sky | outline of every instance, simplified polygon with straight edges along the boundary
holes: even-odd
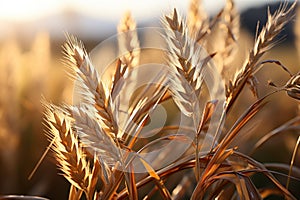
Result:
[[[0,0],[0,19],[12,21],[30,21],[45,16],[57,13],[57,12],[67,10],[76,10],[82,12],[101,18],[111,20],[119,20],[123,13],[130,10],[135,18],[142,19],[146,19],[150,17],[157,16],[161,13],[174,7],[177,7],[180,11],[185,12],[188,6],[189,0],[72,0],[46,0],[42,1],[38,0]],[[222,6],[226,0],[202,0],[206,10],[213,13],[218,11]],[[252,5],[257,5],[269,2],[269,3],[276,0],[235,0],[236,4],[239,9],[243,9]]]

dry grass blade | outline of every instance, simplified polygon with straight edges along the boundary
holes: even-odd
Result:
[[[248,59],[245,66],[236,74],[232,83],[227,84],[227,96],[228,110],[230,109],[233,103],[237,97],[241,92],[242,89],[247,82],[249,78],[254,75],[253,72],[255,72],[258,65],[260,59],[266,52],[272,48],[275,44],[274,40],[284,27],[292,18],[292,12],[296,5],[296,1],[292,6],[288,8],[288,2],[283,3],[279,9],[273,14],[268,13],[268,17],[266,25],[262,29],[258,36],[256,38],[253,49],[251,51]]]
[[[195,139],[195,143],[196,149],[195,153],[196,165],[195,170],[196,178],[197,182],[200,178],[200,171],[199,154],[199,145],[201,146],[203,144],[199,144],[200,141],[200,134],[208,120],[212,117],[211,116],[213,113],[217,103],[217,101],[213,101],[215,102],[208,102],[205,107],[203,114],[201,118],[200,127],[199,125],[199,130],[197,130],[197,133]]]
[[[214,150],[215,152],[212,158],[204,170],[196,187],[194,191],[193,198],[197,199],[199,197],[204,194],[203,188],[205,188],[208,186],[205,186],[206,180],[214,174],[224,160],[226,160],[229,156],[233,154],[233,150],[229,151],[227,150],[228,146],[236,136],[239,132],[242,127],[266,104],[262,101],[267,97],[261,99],[256,102],[251,106],[249,108],[236,122],[221,141],[220,142]]]
[[[253,199],[261,199],[259,192],[254,185],[251,180],[248,176],[243,174],[243,172],[235,172],[230,171],[226,172],[223,172],[219,173],[212,177],[211,177],[209,181],[215,182],[214,181],[226,180],[233,183],[235,185],[236,189],[237,192],[240,199],[248,200]]]
[[[139,157],[140,159],[140,160],[150,176],[150,177],[154,178],[156,186],[157,186],[161,193],[164,199],[168,199],[170,200],[171,198],[171,196],[168,190],[165,186],[162,179],[160,177],[151,166],[150,164],[146,162],[143,158]]]
[[[129,164],[128,170],[129,168],[129,173],[125,173],[125,181],[127,190],[129,194],[128,193],[129,199],[138,199],[138,193],[136,185],[135,174],[134,169],[132,164]]]
[[[279,127],[275,129],[268,133],[257,141],[252,150],[250,154],[250,155],[254,153],[253,152],[261,146],[266,142],[272,137],[286,130],[299,130],[300,126],[299,128],[300,120],[300,116],[298,116],[294,118],[283,124]]]
[[[239,118],[228,132],[216,148],[217,150],[215,151],[222,151],[228,147],[228,146],[236,136],[239,132],[242,127],[262,108],[267,102],[264,102],[264,101],[267,96],[265,96],[265,97],[256,101],[253,105],[248,108],[244,114],[240,117]]]
[[[273,183],[281,192],[281,194],[279,194],[285,196],[285,198],[290,199],[296,200],[296,199],[282,184],[275,178],[274,177],[270,172],[266,171],[263,172],[265,176],[269,178]]]
[[[160,137],[150,142],[141,148],[137,153],[142,153],[143,151],[147,152],[148,148],[152,148],[156,146],[156,143],[159,143],[163,141],[171,142],[172,141],[178,141],[184,143],[189,144],[193,141],[190,140],[192,139],[187,136],[188,135],[182,134],[177,134],[177,130],[174,134],[169,135]]]
[[[216,172],[227,158],[234,153],[234,149],[227,149],[229,150],[225,150],[218,156],[215,154],[209,161],[206,167],[204,168],[200,178],[193,192],[191,199],[201,199],[204,197],[205,193],[209,187],[212,182],[209,182],[210,178],[213,177]]]
[[[236,156],[239,158],[240,158],[250,166],[252,167],[250,168],[245,170],[245,172],[254,173],[261,173],[269,179],[277,188],[277,189],[281,191],[280,194],[281,195],[282,195],[289,199],[296,199],[272,174],[273,172],[268,170],[265,166],[265,165],[256,161],[250,157],[241,153],[237,152],[234,152],[234,156]],[[273,193],[276,194],[278,193]]]
[[[53,143],[52,149],[55,153],[56,160],[58,161],[58,165],[64,176],[68,181],[78,189],[83,191],[88,195],[89,179],[91,173],[90,169],[90,165],[87,160],[86,156],[82,148],[76,135],[73,131],[71,127],[71,118],[60,111],[55,109],[55,107],[50,104],[46,106],[46,110],[45,114],[46,118],[46,122],[49,128],[49,132],[48,133],[50,140],[54,140],[54,145]]]
[[[264,163],[264,165],[266,168],[272,170],[270,169],[284,171],[288,172],[290,169],[290,165],[283,163]],[[294,165],[293,167],[292,165],[292,171],[291,178],[298,180],[300,180],[300,168]]]

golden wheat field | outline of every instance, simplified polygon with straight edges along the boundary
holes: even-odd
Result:
[[[12,34],[0,39],[0,196],[11,195],[23,195],[43,197],[51,199],[85,199],[89,200],[110,199],[300,199],[300,43],[300,8],[295,1],[282,1],[276,9],[264,10],[266,17],[253,34],[244,28],[246,17],[239,12],[234,0],[224,0],[224,6],[216,13],[208,13],[200,0],[190,0],[187,12],[183,13],[174,7],[163,13],[156,20],[157,27],[142,27],[128,10],[120,19],[113,36],[108,39],[81,38],[67,30],[58,38],[53,38],[50,32],[42,31],[25,40],[17,34]],[[287,26],[291,27],[293,38],[281,33]]]

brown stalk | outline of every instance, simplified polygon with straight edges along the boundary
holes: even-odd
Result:
[[[201,118],[199,129],[197,132],[195,139],[196,147],[195,155],[196,163],[195,171],[196,179],[198,182],[200,179],[201,173],[200,169],[199,154],[199,150],[200,134],[204,127],[207,121],[206,120],[210,119],[211,116],[214,111],[215,107],[217,103],[218,102],[208,102],[205,107],[203,114]]]
[[[263,101],[268,95],[263,98],[257,101],[251,106],[248,109],[236,122],[221,141],[215,148],[215,152],[212,158],[204,170],[198,183],[194,191],[192,198],[196,199],[203,195],[203,188],[207,188],[205,186],[206,180],[214,174],[219,167],[222,162],[229,156],[234,152],[232,150],[228,152],[227,148],[228,146],[231,142],[236,136],[241,128],[258,112],[265,103]]]

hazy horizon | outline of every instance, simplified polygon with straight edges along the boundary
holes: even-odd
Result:
[[[60,0],[46,1],[29,0],[19,1],[15,0],[7,1],[0,0],[3,4],[0,7],[0,41],[10,37],[33,38],[38,32],[47,32],[53,38],[64,38],[64,32],[74,33],[82,38],[97,38],[101,37],[105,38],[115,33],[117,25],[126,11],[130,10],[139,27],[145,25],[156,25],[161,17],[162,13],[169,13],[175,6],[181,14],[186,14],[190,0],[168,0],[159,2],[159,0],[146,1],[128,0],[121,1],[119,0],[99,1],[91,0],[85,2],[82,0],[73,1],[69,0],[59,1]],[[236,5],[240,13],[246,9],[276,2],[278,2],[273,0],[236,0]],[[212,15],[220,11],[226,0],[203,0],[203,6],[206,12]],[[114,4],[120,4],[115,7]]]
[[[88,0],[90,1],[78,0],[75,1],[67,0],[62,1],[58,0],[49,1],[27,0],[22,1],[16,0],[11,0],[9,1],[1,0],[0,13],[0,20],[19,22],[33,21],[37,19],[58,13],[73,11],[83,13],[95,17],[111,21],[117,21],[120,19],[124,12],[130,10],[135,18],[142,21],[155,16],[159,16],[162,12],[172,9],[174,7],[178,8],[180,12],[185,12],[188,8],[189,0],[168,0],[164,1],[158,0],[147,1],[129,0],[104,0]],[[240,11],[241,11],[247,8],[277,1],[271,0],[238,0],[234,2]],[[215,13],[225,4],[225,0],[216,0],[212,1],[208,0],[203,0],[203,5],[209,13]]]

